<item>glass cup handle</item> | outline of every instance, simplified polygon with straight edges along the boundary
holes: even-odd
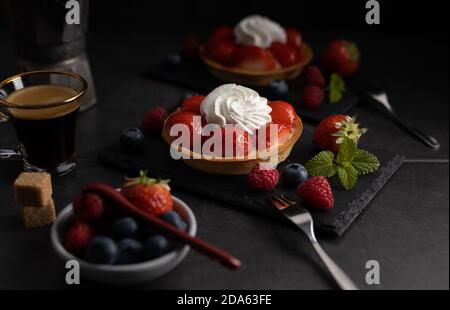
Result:
[[[8,149],[0,149],[0,160],[3,159],[21,159],[22,157],[20,153],[16,151]],[[9,119],[9,117],[0,111],[0,123],[7,122]]]
[[[0,160],[5,159],[20,159],[22,158],[21,154],[13,150],[5,149],[0,149]]]
[[[7,122],[9,119],[9,117],[0,111],[0,123]]]

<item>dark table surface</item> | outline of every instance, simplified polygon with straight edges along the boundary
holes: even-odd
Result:
[[[306,38],[317,50],[321,50],[328,41],[335,37],[346,36],[358,42],[363,51],[362,74],[375,80],[385,82],[392,102],[399,113],[442,141],[441,151],[431,151],[370,109],[360,106],[353,111],[370,130],[366,137],[366,143],[382,147],[406,156],[408,160],[347,232],[340,238],[321,237],[321,242],[326,251],[341,265],[362,289],[449,289],[449,185],[448,146],[449,135],[448,120],[448,37],[437,37],[395,34],[359,33],[348,34],[337,30],[314,33],[306,32]],[[62,209],[82,186],[97,180],[119,185],[123,177],[119,173],[106,169],[96,162],[97,151],[116,138],[122,129],[138,124],[146,109],[159,105],[170,106],[177,102],[180,96],[188,90],[140,77],[139,73],[149,64],[159,59],[169,51],[176,50],[179,42],[187,32],[174,31],[111,31],[89,33],[88,50],[97,90],[98,105],[80,115],[77,136],[78,166],[75,172],[65,177],[54,179],[54,194],[58,209]],[[174,194],[187,202],[196,214],[199,226],[198,235],[228,250],[244,262],[241,270],[232,272],[193,252],[171,273],[142,287],[152,289],[335,289],[336,287],[315,255],[310,245],[301,233],[263,218],[234,209],[224,204],[176,190]],[[13,203],[12,182],[22,169],[20,161],[0,161],[0,289],[66,288],[64,267],[51,248],[48,229],[26,232],[21,221],[19,210]],[[0,79],[14,73],[14,45],[11,37],[0,32]],[[365,263],[370,260],[378,260],[381,265],[381,286],[368,286],[365,282]],[[17,142],[10,124],[0,124],[0,146],[13,148]],[[81,287],[98,287],[84,279]],[[306,124],[306,130],[312,130],[312,125]]]

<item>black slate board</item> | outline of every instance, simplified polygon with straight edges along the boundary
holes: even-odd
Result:
[[[183,63],[179,68],[168,68],[163,62],[153,65],[144,72],[143,76],[148,77],[172,84],[191,89],[201,94],[206,94],[215,88],[225,83],[217,79],[209,73],[204,64],[199,61],[188,61]],[[331,104],[326,100],[319,109],[307,109],[302,107],[300,96],[300,91],[302,88],[302,82],[300,78],[296,80],[289,82],[290,86],[290,92],[283,98],[272,98],[267,92],[265,88],[253,88],[261,94],[265,96],[270,100],[284,100],[293,104],[297,108],[297,113],[301,116],[303,120],[314,122],[318,122],[329,115],[340,114],[345,114],[358,103],[359,98],[356,92],[352,88],[348,88],[343,99],[339,103]]]
[[[147,142],[144,149],[141,153],[132,155],[123,153],[117,143],[112,144],[99,153],[99,160],[104,164],[128,175],[136,175],[140,170],[147,169],[151,176],[171,179],[171,185],[183,190],[206,196],[216,200],[222,201],[238,208],[244,208],[277,219],[282,218],[278,212],[269,204],[268,199],[276,193],[283,193],[295,200],[295,190],[286,190],[281,186],[271,193],[265,193],[255,192],[249,189],[244,176],[217,176],[196,171],[179,161],[172,160],[169,153],[169,146],[159,137],[150,137]],[[361,178],[356,188],[351,191],[345,191],[334,178],[331,182],[335,198],[335,206],[333,210],[325,212],[313,211],[316,228],[322,232],[329,233],[340,236],[364,209],[403,163],[403,157],[385,151],[366,148],[376,154],[382,165],[378,172]],[[311,132],[306,131],[295,147],[288,161],[304,162],[313,156],[315,152],[311,142]]]

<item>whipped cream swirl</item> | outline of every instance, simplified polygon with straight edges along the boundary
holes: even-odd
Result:
[[[274,21],[262,16],[256,15],[252,15],[242,19],[234,29],[234,34],[235,34],[237,43],[243,45],[253,45],[262,48],[269,48],[272,44],[272,43],[277,41],[283,43],[287,43],[287,36],[286,32],[283,27]]]
[[[261,97],[255,90],[234,84],[225,84],[212,91],[204,100],[201,106],[201,114],[205,117],[207,122],[219,125],[221,128],[228,124],[234,125],[238,125],[252,136],[258,128],[259,129],[271,122],[271,109],[266,98]]]

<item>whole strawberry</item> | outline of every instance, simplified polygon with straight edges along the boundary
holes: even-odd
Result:
[[[254,167],[250,173],[247,178],[247,182],[249,186],[253,189],[263,191],[269,191],[275,188],[279,181],[279,174],[277,170],[271,167],[266,164],[262,164],[260,163]]]
[[[79,253],[84,250],[95,235],[93,228],[88,224],[81,222],[75,222],[69,229],[67,232],[64,244],[66,250],[72,253]]]
[[[327,210],[333,208],[334,204],[334,199],[331,187],[328,181],[325,177],[319,176],[321,177],[313,177],[307,180],[297,188],[297,193],[302,200],[309,206],[314,208]]]
[[[167,118],[168,114],[166,109],[162,107],[158,107],[153,109],[152,109],[147,112],[142,122],[141,127],[145,134],[161,133],[165,119]]]
[[[340,147],[346,137],[358,143],[361,137],[367,130],[359,128],[359,124],[355,122],[357,118],[353,118],[347,115],[333,115],[322,120],[315,130],[313,137],[313,142],[318,149],[330,151],[337,155],[339,151]]]
[[[319,87],[317,86],[307,86],[302,90],[302,94],[301,96],[303,103],[304,107],[308,108],[313,109],[317,108],[321,106],[325,97],[324,91]]]
[[[128,178],[122,187],[122,192],[127,199],[139,208],[152,215],[157,216],[169,212],[173,210],[173,200],[170,192],[169,181],[165,180],[159,180],[148,178],[145,172],[141,172],[140,178]]]
[[[96,221],[100,219],[104,213],[104,203],[102,197],[96,194],[92,193],[80,193],[74,200],[73,205],[74,211],[76,218],[82,221],[91,222]]]
[[[328,47],[323,57],[322,62],[322,67],[326,70],[332,73],[336,73],[344,77],[348,77],[354,75],[359,67],[360,53],[358,47],[354,43],[344,40],[336,40],[331,43]]]
[[[317,66],[311,65],[306,69],[305,74],[305,80],[307,85],[310,86],[317,86],[321,88],[325,87],[326,82],[325,78],[323,74],[319,68]]]

